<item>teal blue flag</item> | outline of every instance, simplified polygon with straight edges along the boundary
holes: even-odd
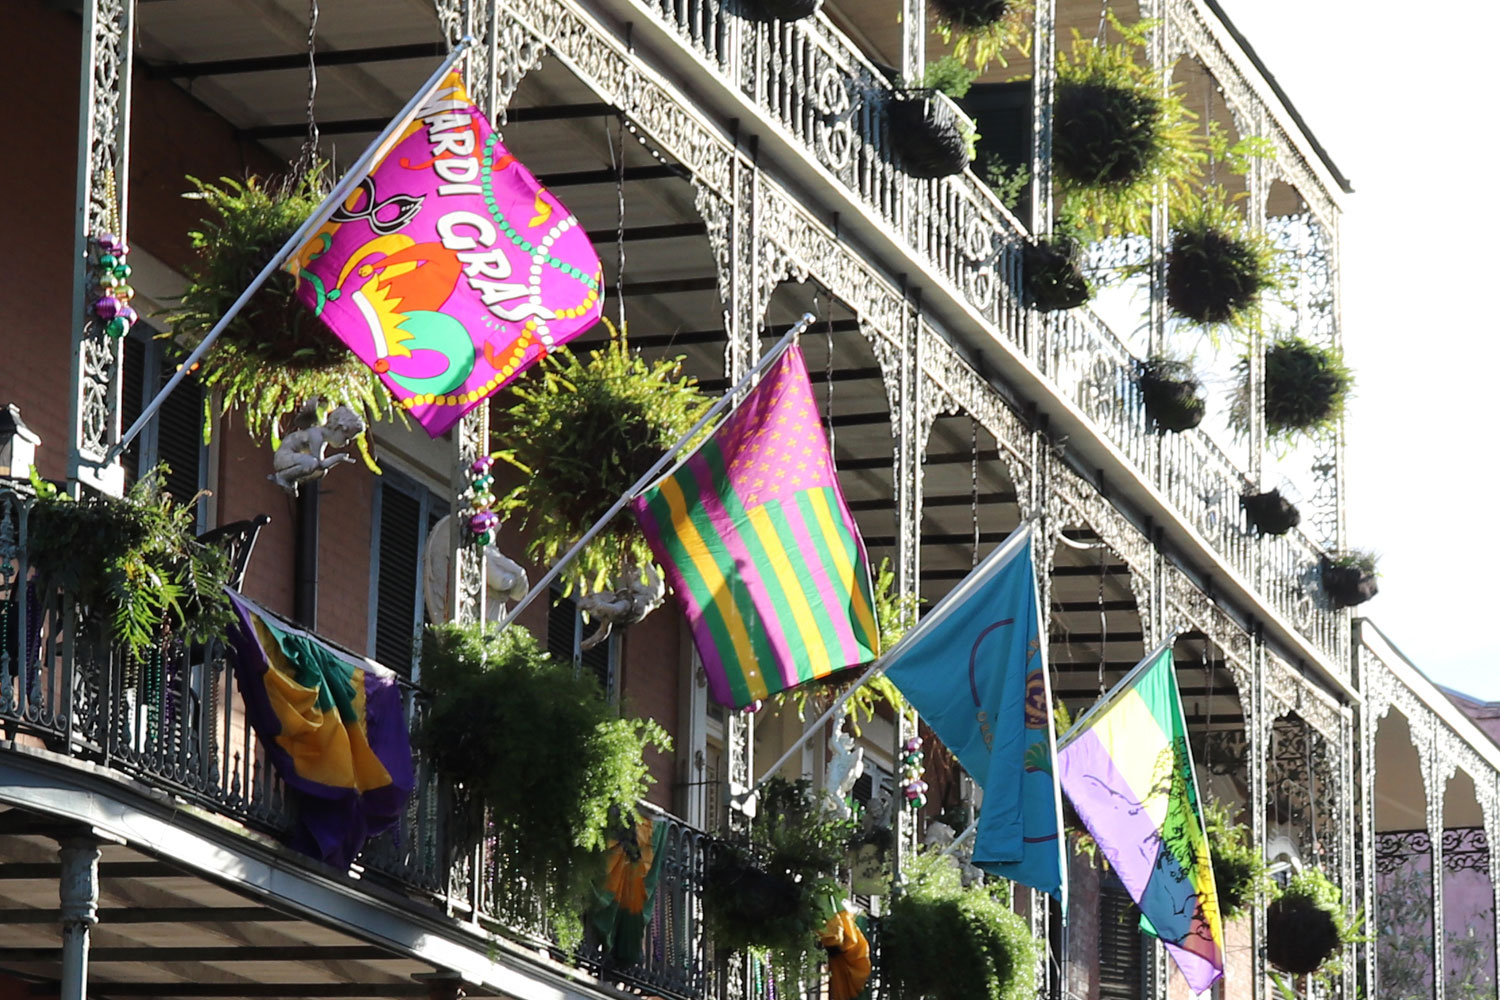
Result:
[[[886,658],[886,673],[984,791],[972,862],[982,869],[1051,894],[1066,905],[1059,795],[1055,775],[1055,738],[1052,725],[1050,688],[1039,627],[1039,603],[1031,550],[1031,528],[1023,526],[967,576]]]

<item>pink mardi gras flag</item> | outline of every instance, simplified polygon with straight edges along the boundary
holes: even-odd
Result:
[[[539,358],[596,324],[602,309],[602,275],[598,257],[578,221],[509,153],[469,97],[456,71],[439,85],[347,199],[287,266],[299,279],[298,297],[362,360],[375,371],[402,407],[435,438]]]

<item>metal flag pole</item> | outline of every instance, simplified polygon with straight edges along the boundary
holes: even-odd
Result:
[[[739,396],[763,370],[778,358],[815,319],[813,313],[805,313],[777,344],[735,385],[710,407],[693,427],[689,430],[634,484],[588,530],[548,571],[498,624],[500,630],[512,623],[529,604],[548,588],[566,566],[628,503],[665,474],[673,472],[691,456],[685,456],[668,470],[668,466],[694,437]]]
[[[804,746],[806,742],[837,714],[860,687],[880,674],[920,637],[947,617],[953,607],[966,598],[987,576],[995,565],[1008,559],[1024,544],[1029,544],[1031,536],[1030,517],[1002,543],[1003,544],[989,555],[955,588],[951,591],[889,650],[872,663],[860,677],[810,726],[793,743],[761,776],[748,791],[734,797],[736,804],[754,798],[762,786]]]
[[[364,179],[372,163],[388,152],[392,140],[402,132],[421,105],[473,43],[473,36],[465,36],[419,90],[345,173],[333,190],[273,256],[184,361],[115,445],[110,448],[101,464],[108,465],[117,459],[154,416],[169,395],[188,375],[263,283],[292,256],[347,198],[359,182]]]

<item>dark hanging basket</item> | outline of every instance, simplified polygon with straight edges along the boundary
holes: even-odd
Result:
[[[749,20],[760,22],[782,21],[787,22],[804,19],[815,15],[821,8],[823,0],[742,0],[740,11],[742,16]]]
[[[1354,379],[1337,351],[1315,345],[1296,337],[1286,337],[1268,346],[1265,355],[1265,414],[1267,430],[1272,434],[1286,434],[1334,426],[1342,413]]]
[[[1174,230],[1166,262],[1167,303],[1178,316],[1199,324],[1219,324],[1233,322],[1255,306],[1259,293],[1271,284],[1263,258],[1252,241],[1232,232],[1214,227],[1190,226]]]
[[[1268,492],[1242,495],[1241,501],[1250,523],[1262,535],[1284,535],[1300,524],[1300,512],[1292,503],[1280,494],[1279,490],[1274,489]]]
[[[1325,557],[1321,565],[1321,576],[1324,589],[1335,608],[1355,607],[1373,598],[1379,592],[1373,560],[1363,559],[1335,562]]]
[[[1092,290],[1079,265],[1079,249],[1076,241],[1063,237],[1043,238],[1022,247],[1022,272],[1023,290],[1026,304],[1040,312],[1049,312],[1079,307],[1089,301],[1092,296]]]
[[[1053,123],[1054,130],[1053,155],[1055,170],[1067,180],[1084,187],[1122,187],[1136,182],[1148,172],[1160,153],[1161,99],[1142,89],[1099,80],[1063,81],[1057,83]]]
[[[704,903],[708,918],[714,929],[714,939],[719,946],[733,950],[749,947],[777,947],[802,927],[807,902],[803,886],[786,873],[766,870],[739,850],[724,847],[711,861],[705,876]]]
[[[920,178],[941,178],[962,172],[970,161],[968,144],[959,119],[950,104],[940,99],[936,90],[920,88],[894,92],[887,105],[889,121],[889,135],[902,167],[912,176]]]
[[[1199,425],[1207,412],[1201,385],[1186,363],[1162,359],[1150,359],[1137,363],[1136,382],[1141,392],[1145,410],[1158,431],[1183,432]]]
[[[987,27],[1000,21],[1010,9],[1010,0],[929,0],[929,7],[939,20],[959,30],[970,30]]]
[[[1296,975],[1312,974],[1338,953],[1343,944],[1336,915],[1326,906],[1302,896],[1285,896],[1269,904],[1266,913],[1266,955],[1269,962],[1285,972]]]

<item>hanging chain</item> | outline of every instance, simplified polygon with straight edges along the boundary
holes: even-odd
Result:
[[[832,297],[830,292],[830,307],[828,311],[826,323],[826,338],[827,346],[825,364],[825,421],[827,428],[830,454],[833,454],[834,446],[833,402],[834,384],[834,330],[832,316]],[[816,312],[816,296],[814,303]]]
[[[294,174],[304,177],[311,173],[317,161],[320,134],[315,115],[315,107],[318,84],[316,57],[316,39],[319,16],[319,0],[309,0],[309,24],[307,36],[308,76],[308,92],[306,108],[307,133],[294,168]]]
[[[1096,38],[1095,43],[1096,47],[1102,47],[1104,42],[1109,10],[1109,0],[1102,0],[1096,34]]]
[[[1209,168],[1209,181],[1210,187],[1217,186],[1217,176],[1218,160],[1212,140],[1214,82],[1212,77],[1205,73],[1205,135],[1208,140]]]

